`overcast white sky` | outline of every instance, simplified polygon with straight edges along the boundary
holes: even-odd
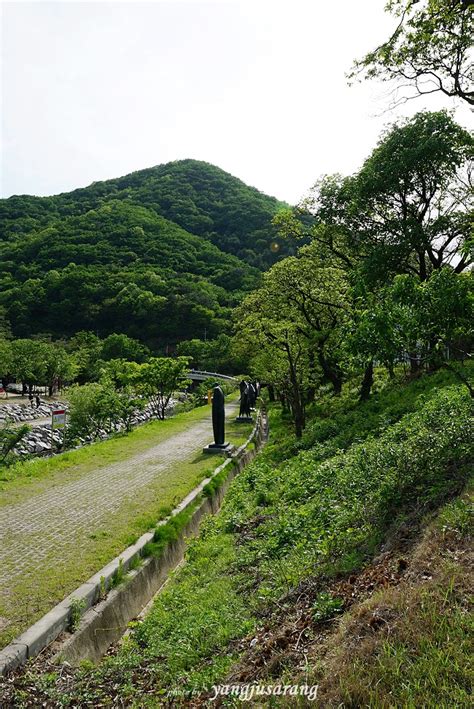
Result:
[[[304,0],[245,0],[121,2],[22,2],[2,2],[2,132],[1,195],[22,194],[50,195],[172,160],[192,157],[213,163],[263,191],[295,204],[322,173],[354,173],[375,145],[382,127],[402,114],[382,113],[388,106],[387,87],[370,83],[348,88],[345,76],[353,61],[386,38],[394,22],[383,10],[385,0]],[[426,105],[414,100],[402,110],[409,115],[425,107],[435,110],[442,106],[454,108],[451,102],[433,97]],[[467,106],[458,107],[455,115],[464,126],[473,121]]]

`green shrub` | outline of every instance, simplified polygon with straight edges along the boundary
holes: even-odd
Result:
[[[336,598],[325,592],[321,592],[314,602],[312,608],[312,617],[315,622],[322,621],[332,618],[335,614],[343,612],[343,603],[342,599]]]

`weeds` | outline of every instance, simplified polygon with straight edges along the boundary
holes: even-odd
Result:
[[[120,557],[118,564],[118,566],[114,573],[113,573],[111,581],[110,588],[115,588],[123,582],[126,574],[123,564],[123,561]]]
[[[472,532],[474,517],[474,506],[471,500],[460,498],[454,500],[443,508],[437,520],[437,525],[444,536],[451,535],[461,538],[470,531]]]
[[[99,591],[99,600],[101,601],[105,599],[107,595],[107,590],[106,581],[104,576],[100,576]]]
[[[85,599],[72,598],[70,605],[70,613],[69,628],[70,632],[75,632],[79,625],[80,620],[86,607],[87,607],[87,603]]]
[[[328,593],[322,591],[313,603],[312,612],[312,617],[315,622],[319,622],[327,620],[331,618],[336,614],[341,613],[343,609],[343,602],[340,598],[335,598]]]

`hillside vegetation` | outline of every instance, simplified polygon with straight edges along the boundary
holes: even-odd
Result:
[[[103,335],[121,331],[155,346],[195,337],[213,337],[229,328],[230,309],[240,301],[243,293],[255,287],[260,269],[266,268],[279,258],[278,248],[271,249],[277,235],[270,221],[282,204],[217,168],[204,162],[185,160],[140,171],[121,178],[93,184],[86,188],[51,197],[16,196],[0,201],[2,236],[0,244],[0,305],[15,337],[42,334],[66,338],[81,330],[99,331]]]

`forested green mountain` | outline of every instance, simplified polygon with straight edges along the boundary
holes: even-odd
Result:
[[[15,196],[0,202],[1,241],[0,246],[0,300],[15,336],[22,337],[38,334],[50,334],[54,337],[69,336],[80,330],[93,330],[105,335],[114,332],[123,332],[155,346],[162,346],[184,338],[214,336],[226,329],[231,310],[241,298],[242,293],[255,287],[261,270],[271,265],[279,257],[271,247],[276,235],[270,220],[282,204],[217,168],[204,162],[184,160],[152,168],[52,197]]]
[[[210,240],[222,250],[233,254],[252,265],[263,269],[274,263],[276,258],[270,247],[275,235],[271,220],[276,211],[284,204],[272,197],[267,196],[217,167],[204,162],[192,160],[182,160],[135,172],[123,177],[95,183],[87,187],[50,197],[15,196],[0,202],[0,217],[7,239],[15,239],[23,234],[38,230],[59,219],[83,214],[113,199],[130,202],[152,209],[189,232]]]

